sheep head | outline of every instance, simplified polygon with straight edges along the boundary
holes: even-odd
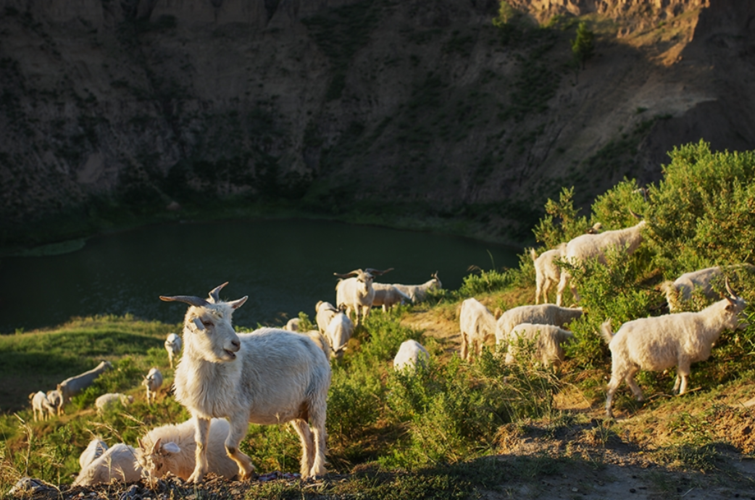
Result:
[[[194,296],[160,296],[160,300],[184,302],[190,306],[185,316],[184,325],[184,337],[187,347],[191,346],[197,356],[207,361],[217,363],[234,361],[241,346],[240,341],[232,325],[232,312],[246,302],[247,296],[234,301],[226,302],[219,299],[219,290],[226,284],[222,284],[210,292],[210,301]]]
[[[725,307],[725,311],[729,313],[728,317],[726,319],[726,327],[733,330],[738,329],[743,330],[749,326],[747,322],[739,318],[740,313],[743,312],[746,306],[746,302],[740,297],[738,297],[731,287],[728,281],[728,278],[725,278],[725,286],[729,296],[723,297],[728,303]]]
[[[386,273],[392,270],[394,268],[390,268],[382,271],[371,268],[358,269],[346,274],[333,273],[334,275],[342,279],[355,278],[357,284],[357,288],[364,293],[368,293],[372,286],[374,276],[378,276]]]
[[[143,469],[144,473],[147,477],[163,477],[167,471],[167,461],[174,455],[181,452],[180,448],[175,442],[169,442],[162,445],[161,438],[158,438],[152,447],[140,440],[137,441],[139,446],[136,451],[136,463]]]

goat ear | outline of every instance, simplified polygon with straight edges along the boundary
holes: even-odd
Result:
[[[234,301],[228,302],[228,306],[229,305],[234,309],[236,309],[240,307],[247,301],[248,297],[249,296],[245,296],[240,299],[238,299]]]
[[[201,319],[199,318],[195,318],[192,320],[196,327],[201,331],[205,330],[205,327],[201,321]]]
[[[161,438],[158,438],[153,445],[151,453],[156,454],[154,453],[158,453],[161,448],[160,447],[161,442]]]
[[[169,442],[163,445],[162,444],[161,451],[165,454],[175,454],[180,453],[181,449],[176,443],[172,442]]]

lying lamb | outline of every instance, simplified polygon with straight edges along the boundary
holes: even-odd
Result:
[[[414,371],[418,365],[427,366],[430,356],[425,347],[415,340],[410,339],[403,342],[400,347],[393,361],[393,367],[395,371],[409,370]]]
[[[98,414],[102,415],[109,408],[119,401],[124,407],[127,406],[134,401],[133,396],[117,393],[108,393],[98,397],[95,401],[95,407]]]
[[[80,466],[82,470],[89,466],[92,462],[101,456],[108,448],[107,444],[99,437],[95,437],[90,442],[87,447],[80,456],[79,460]]]
[[[534,342],[534,358],[539,361],[545,366],[549,366],[551,363],[558,364],[564,361],[564,351],[562,344],[572,339],[572,333],[556,326],[539,324],[524,323],[515,326],[511,332],[508,341],[508,351],[504,363],[511,364],[515,362],[521,346],[520,344],[524,342]]]
[[[127,483],[135,482],[140,480],[142,473],[141,467],[136,464],[136,453],[134,448],[123,443],[119,443],[108,449],[98,458],[82,469],[72,485],[75,486],[90,486],[103,483],[110,483],[113,481],[119,481]]]

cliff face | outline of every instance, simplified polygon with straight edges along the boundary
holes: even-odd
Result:
[[[427,207],[439,214],[461,214],[500,234],[533,220],[532,206],[555,194],[561,185],[575,185],[584,201],[627,175],[648,183],[659,178],[666,151],[681,143],[706,138],[715,148],[751,149],[755,143],[754,96],[750,90],[755,64],[755,4],[730,0],[510,0],[519,13],[507,27],[493,25],[499,6],[495,0],[262,0],[104,0],[38,1],[0,1],[0,149],[0,214],[8,240],[18,225],[105,200],[137,210],[162,210],[174,200],[184,204],[203,199],[290,199],[314,210],[338,211],[359,206]],[[580,71],[570,64],[576,17],[587,20],[596,34],[596,56]]]

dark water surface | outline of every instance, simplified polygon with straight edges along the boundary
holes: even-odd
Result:
[[[248,302],[234,313],[234,324],[253,327],[258,323],[279,324],[303,311],[314,319],[314,305],[318,300],[335,301],[336,272],[343,273],[359,268],[396,269],[376,280],[381,282],[415,284],[426,282],[437,270],[444,288],[458,289],[471,264],[490,270],[492,254],[496,268],[517,265],[516,249],[457,237],[335,222],[289,219],[191,223],[153,226],[91,238],[81,250],[61,255],[40,257],[7,257],[0,260],[0,333],[13,333],[17,328],[27,330],[60,324],[75,316],[131,313],[137,317],[175,323],[181,322],[186,308],[184,304],[161,302],[158,295],[194,295],[205,297],[212,288],[226,281],[230,282],[220,295],[224,299],[236,299],[248,294]]]

